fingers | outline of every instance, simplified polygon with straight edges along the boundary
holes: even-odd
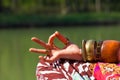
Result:
[[[39,56],[39,59],[44,62],[45,60],[43,56]]]
[[[45,54],[49,55],[50,53],[48,50],[44,49],[42,49],[30,48],[29,51],[32,52]]]
[[[56,38],[58,38],[61,42],[65,44],[65,46],[71,43],[70,42],[70,41],[57,31],[51,35],[48,40],[48,44],[52,46],[54,49],[61,49],[59,48],[56,46],[55,47],[54,40]]]
[[[55,33],[57,38],[66,45],[69,43],[69,40],[57,31]]]
[[[50,49],[50,46],[41,40],[35,37],[32,37],[31,40],[39,44],[45,48],[48,49]]]
[[[48,40],[48,44],[52,45],[54,40],[56,36],[55,33],[51,35]]]
[[[42,56],[39,56],[39,60],[40,59],[43,61],[50,63],[52,63],[58,60],[60,58],[58,56],[54,56],[47,58],[49,57],[46,58]]]
[[[60,49],[58,47],[54,45],[54,40],[56,36],[55,32],[54,34],[51,35],[48,40],[48,44],[51,45],[52,48],[55,49]]]

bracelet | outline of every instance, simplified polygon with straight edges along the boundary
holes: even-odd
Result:
[[[101,46],[103,41],[99,41],[98,44],[96,41],[92,40],[89,40],[85,41],[87,40],[82,40],[82,57],[84,62],[89,61],[89,62],[96,61],[101,61]]]
[[[101,61],[102,60],[101,57],[101,47],[103,43],[103,41],[99,41],[97,44],[97,48],[96,46],[97,51],[95,55],[95,60],[97,61]]]
[[[96,41],[90,40],[89,39],[86,43],[85,47],[86,49],[86,57],[87,61],[94,61],[95,57],[94,59],[95,56],[94,55],[96,51],[95,52],[96,48],[96,45],[95,47]]]
[[[84,40],[82,40],[82,57],[84,62],[86,62],[86,51],[85,47],[86,41]]]

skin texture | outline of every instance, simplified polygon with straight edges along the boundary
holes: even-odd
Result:
[[[43,57],[45,56],[39,56],[40,59],[47,62],[51,63],[61,58],[69,59],[76,60],[82,60],[82,57],[81,50],[77,45],[72,43],[62,35],[58,32],[57,31],[52,35],[50,36],[47,43],[46,43],[43,41],[35,37],[32,37],[31,40],[44,47],[45,49],[30,48],[29,51],[32,52],[38,53],[41,54],[46,54],[46,55],[50,57],[48,58]],[[56,46],[55,47],[54,40],[56,37],[64,44],[65,44],[65,48],[61,49]]]

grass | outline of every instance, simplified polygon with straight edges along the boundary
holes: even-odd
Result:
[[[28,50],[30,47],[42,48],[42,47],[31,41],[31,37],[35,36],[47,42],[48,37],[54,32],[57,30],[67,37],[73,42],[78,45],[81,46],[81,40],[86,39],[86,40],[89,39],[102,40],[111,39],[120,40],[119,33],[120,35],[120,27],[118,26],[104,27],[106,26],[101,26],[97,27],[61,27],[56,27],[38,28],[20,29],[1,29],[0,32],[0,79],[3,80],[36,80],[35,74],[36,66],[39,60],[38,57],[39,54],[30,53]],[[58,42],[58,40],[55,40],[56,45],[61,46],[62,48],[61,43]]]

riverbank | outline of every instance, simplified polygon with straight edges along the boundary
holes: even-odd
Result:
[[[83,13],[79,14],[75,14],[61,15],[45,15],[41,14],[43,15],[37,14],[0,14],[0,28],[14,28],[18,27],[16,28],[21,27],[40,27],[47,26],[45,27],[52,26],[50,27],[59,26],[87,26],[102,25],[119,25],[120,23],[120,13]]]

